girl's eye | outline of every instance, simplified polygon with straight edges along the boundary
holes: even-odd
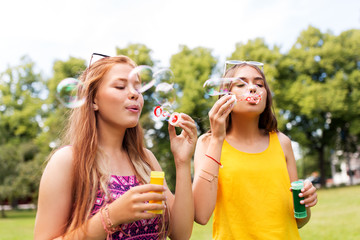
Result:
[[[126,88],[123,86],[117,86],[114,88],[122,90]]]
[[[238,84],[235,86],[240,88],[245,86],[245,84]]]
[[[264,86],[261,84],[257,84],[258,87],[262,88]]]

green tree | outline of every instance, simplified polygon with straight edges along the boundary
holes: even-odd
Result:
[[[302,145],[309,152],[316,155],[317,160],[320,171],[322,186],[325,182],[325,178],[329,176],[329,151],[335,148],[335,143],[340,131],[345,131],[344,127],[348,125],[349,133],[358,134],[359,119],[359,91],[355,88],[359,86],[360,50],[360,30],[350,30],[342,33],[338,36],[329,33],[323,33],[318,29],[310,26],[302,32],[288,54],[286,54],[278,65],[279,72],[278,83],[279,87],[276,96],[277,104],[283,116],[287,121],[285,132]]]
[[[85,60],[73,57],[69,57],[69,59],[65,61],[58,60],[54,62],[53,69],[53,77],[49,79],[46,83],[46,88],[48,92],[46,100],[43,104],[42,108],[44,112],[44,123],[42,127],[42,133],[37,137],[36,141],[41,150],[41,154],[45,161],[46,157],[51,151],[53,148],[58,147],[61,143],[61,134],[63,133],[68,117],[69,113],[69,109],[64,106],[60,102],[57,97],[57,85],[63,80],[67,78],[78,78],[84,69],[85,71],[86,65]]]
[[[143,65],[152,66],[154,65],[154,61],[151,57],[152,50],[145,45],[143,44],[129,44],[124,48],[122,48],[116,47],[116,51],[117,55],[124,55],[129,57],[137,63],[137,65]]]
[[[206,80],[208,80],[216,70],[217,59],[212,54],[212,50],[202,47],[198,47],[191,49],[186,46],[180,46],[180,49],[178,53],[173,55],[170,60],[171,68],[174,73],[178,92],[177,97],[178,107],[177,111],[185,113],[191,116],[197,122],[199,134],[206,132],[209,129],[208,112],[217,98],[206,98],[203,86]]]
[[[35,72],[34,68],[35,66],[31,59],[25,56],[21,59],[21,63],[17,66],[8,68],[5,72],[1,74],[0,91],[0,162],[1,175],[0,180],[0,201],[8,200],[16,203],[16,199],[24,199],[32,196],[34,192],[34,182],[22,181],[26,179],[40,177],[33,172],[24,171],[33,159],[38,150],[34,141],[41,131],[43,113],[41,107],[44,101],[44,83],[40,74]]]
[[[0,205],[5,205],[6,201],[11,201],[13,193],[12,182],[13,178],[17,175],[16,166],[22,162],[21,157],[18,151],[16,146],[9,144],[2,144],[0,147]],[[5,217],[5,212],[3,208],[1,210],[1,217]]]

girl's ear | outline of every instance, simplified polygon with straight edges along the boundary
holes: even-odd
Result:
[[[98,105],[96,103],[96,99],[94,99],[93,103],[93,107],[94,111],[97,111],[98,109]]]

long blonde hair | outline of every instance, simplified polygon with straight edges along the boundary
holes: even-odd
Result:
[[[117,56],[115,57],[106,57],[94,63],[86,69],[80,77],[83,87],[80,94],[86,97],[85,104],[78,108],[73,109],[70,116],[64,140],[64,144],[68,144],[72,146],[73,150],[73,158],[74,162],[72,198],[73,204],[70,218],[67,227],[67,233],[70,233],[77,228],[82,227],[89,217],[99,187],[102,192],[107,193],[107,188],[109,177],[107,170],[99,159],[104,159],[104,154],[99,147],[96,117],[97,112],[94,111],[93,106],[94,99],[103,77],[115,64],[127,64],[136,68],[136,64],[129,58],[125,56]],[[142,129],[138,123],[135,127],[126,129],[123,142],[123,147],[127,153],[130,159],[137,178],[143,184],[149,182],[150,171],[153,169],[144,148],[143,135]]]

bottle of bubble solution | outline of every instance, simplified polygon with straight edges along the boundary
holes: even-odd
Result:
[[[301,200],[304,200],[304,197],[299,197],[299,193],[301,193],[301,189],[304,187],[304,183],[303,180],[299,180],[291,183],[291,187],[293,195],[294,207],[294,214],[295,218],[306,218],[307,216],[307,212],[305,206],[305,205],[300,203]]]
[[[160,171],[151,171],[151,173],[150,184],[163,185],[164,183],[164,172]],[[157,214],[163,214],[163,210],[150,210],[147,212],[151,212]],[[153,203],[162,204],[162,201],[149,201],[149,203]],[[162,193],[160,192],[156,192],[160,194]]]

